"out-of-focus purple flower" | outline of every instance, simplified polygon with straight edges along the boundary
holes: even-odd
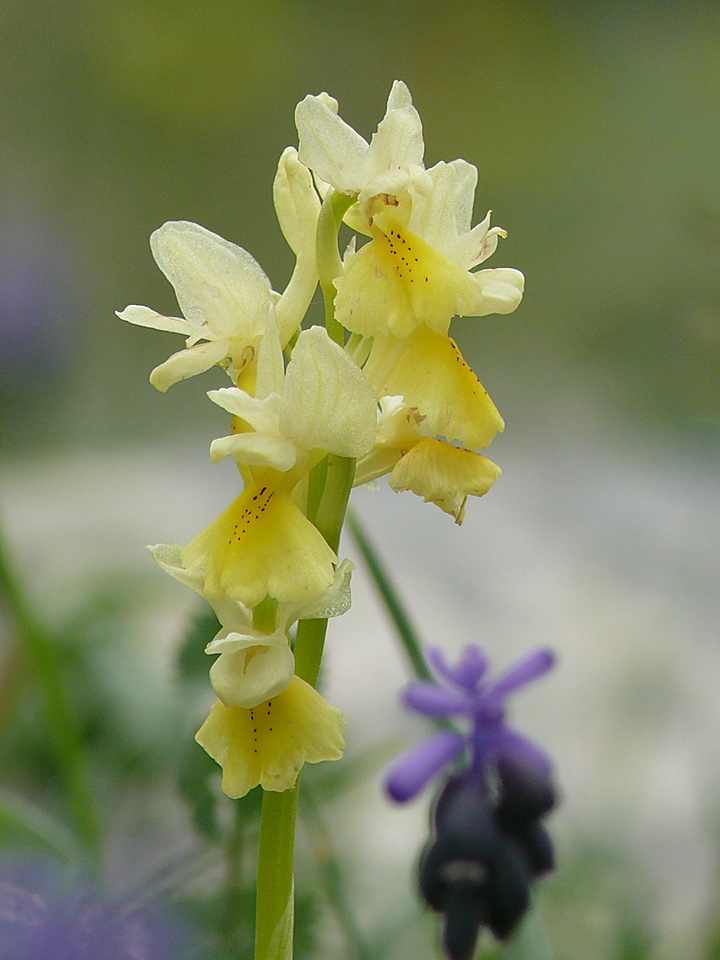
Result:
[[[122,901],[105,898],[86,880],[78,877],[76,872],[63,870],[57,865],[38,858],[8,858],[0,861],[0,960],[183,960],[197,960],[201,943],[189,923],[168,912],[149,906],[125,905]]]
[[[71,248],[61,241],[51,225],[33,217],[26,212],[12,211],[0,219],[0,388],[23,389],[30,375],[40,376],[44,382],[68,367],[73,355],[76,321],[79,310],[77,267]]]
[[[418,681],[407,686],[403,699],[409,708],[428,716],[466,719],[469,728],[466,733],[444,728],[394,762],[386,781],[387,792],[395,801],[406,802],[454,761],[457,767],[445,780],[433,807],[433,835],[421,858],[418,877],[420,892],[427,905],[443,916],[443,944],[448,960],[472,960],[480,928],[485,926],[500,940],[511,935],[529,905],[531,883],[554,868],[553,846],[542,820],[556,802],[550,759],[540,747],[507,726],[504,701],[511,693],[547,672],[554,665],[554,654],[545,648],[531,653],[493,680],[486,679],[488,661],[480,647],[468,645],[456,666],[448,664],[440,650],[430,650],[429,660],[440,682]]]
[[[470,729],[465,735],[453,730],[440,730],[423,743],[407,752],[394,762],[386,779],[386,790],[390,797],[398,802],[408,801],[464,751],[468,751],[469,769],[482,779],[490,765],[497,765],[500,761],[521,762],[547,776],[551,769],[551,763],[546,753],[536,744],[509,728],[505,721],[505,700],[511,693],[544,674],[555,664],[554,653],[547,648],[534,651],[493,680],[486,679],[489,665],[484,652],[476,644],[465,647],[458,664],[450,666],[439,648],[430,648],[427,658],[442,684],[429,681],[417,681],[408,685],[403,694],[403,701],[410,709],[431,717],[463,717],[470,721]]]

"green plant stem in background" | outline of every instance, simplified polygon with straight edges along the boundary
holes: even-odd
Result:
[[[60,658],[52,637],[45,632],[36,619],[11,569],[0,533],[0,607],[4,607],[12,626],[21,655],[25,657],[42,694],[48,719],[47,728],[61,776],[75,832],[86,854],[94,861],[99,853],[100,836],[95,813],[95,800],[78,722],[71,709],[63,682]]]
[[[420,679],[431,680],[435,679],[425,660],[418,635],[402,602],[392,583],[379,554],[370,540],[357,516],[353,511],[349,511],[347,521],[348,526],[392,621],[415,675]]]

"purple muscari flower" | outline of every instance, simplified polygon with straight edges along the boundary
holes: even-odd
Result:
[[[386,790],[390,797],[398,802],[408,801],[464,751],[468,751],[470,772],[483,781],[490,766],[512,763],[536,770],[539,777],[548,778],[552,763],[541,748],[508,727],[505,722],[505,699],[509,694],[549,671],[556,661],[553,652],[544,648],[531,653],[493,680],[487,680],[488,660],[479,646],[471,645],[465,648],[459,662],[453,666],[449,665],[440,649],[432,647],[428,652],[428,660],[442,684],[429,681],[414,681],[404,690],[403,701],[410,709],[431,717],[466,717],[470,722],[470,731],[465,735],[450,729],[439,731],[422,744],[405,753],[393,763],[386,780]]]
[[[457,665],[450,667],[439,649],[430,650],[429,659],[441,683],[421,681],[410,684],[403,695],[406,706],[431,717],[466,717],[470,728],[466,735],[444,728],[395,762],[385,783],[388,794],[400,803],[411,799],[435,776],[464,753],[465,765],[448,775],[433,807],[433,835],[420,860],[418,878],[420,893],[428,906],[443,916],[443,944],[448,960],[472,960],[480,928],[486,926],[500,940],[511,935],[529,905],[531,883],[554,867],[553,846],[542,819],[556,803],[550,760],[541,748],[506,726],[505,697],[548,671],[555,662],[551,651],[538,649],[493,680],[487,680],[488,661],[478,646],[467,647]]]

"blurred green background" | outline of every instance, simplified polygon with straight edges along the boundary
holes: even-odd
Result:
[[[252,251],[280,290],[293,263],[274,221],[270,192],[277,158],[285,146],[296,142],[292,109],[306,93],[327,90],[340,100],[342,115],[367,136],[376,128],[393,78],[406,79],[424,121],[428,164],[462,155],[480,169],[476,216],[493,207],[495,221],[510,232],[491,264],[518,266],[528,275],[526,300],[516,316],[457,322],[454,329],[507,418],[535,431],[577,398],[619,425],[682,433],[697,431],[718,447],[720,363],[720,178],[717,171],[720,152],[720,12],[714,3],[361,2],[352,6],[317,2],[50,2],[6,0],[0,20],[0,191],[0,319],[4,449],[153,439],[169,430],[165,402],[146,388],[147,368],[178,347],[174,337],[139,333],[116,321],[112,312],[134,301],[173,313],[173,293],[152,263],[148,234],[166,219],[193,219]],[[177,431],[205,416],[191,387],[176,387]]]
[[[341,115],[368,138],[381,118],[393,78],[407,81],[424,123],[427,165],[461,156],[479,167],[476,221],[489,209],[509,234],[488,266],[518,266],[527,277],[526,298],[513,316],[455,320],[452,331],[506,419],[508,430],[491,451],[507,473],[453,541],[452,524],[403,501],[396,511],[361,498],[379,540],[390,532],[394,568],[411,599],[427,598],[421,622],[461,642],[482,600],[482,622],[517,635],[517,652],[556,635],[568,668],[554,695],[572,714],[537,707],[530,715],[558,751],[564,730],[566,803],[558,815],[564,870],[548,886],[548,925],[561,960],[720,957],[717,902],[720,837],[720,717],[710,709],[718,669],[717,633],[720,416],[720,8],[715,2],[378,2],[74,1],[4,0],[0,21],[0,505],[12,558],[50,638],[99,792],[111,874],[146,891],[160,882],[132,859],[142,849],[177,856],[173,901],[194,901],[193,869],[218,896],[190,911],[203,929],[214,929],[228,910],[217,861],[233,815],[221,802],[219,815],[204,792],[213,768],[191,741],[207,699],[206,662],[181,644],[192,599],[149,569],[140,547],[150,539],[187,540],[232,496],[233,472],[206,465],[207,441],[225,431],[225,415],[201,398],[203,389],[225,384],[219,370],[158,395],[146,382],[151,368],[181,346],[177,337],[130,327],[113,316],[129,302],[175,314],[174,294],[151,259],[148,235],[166,219],[192,219],[251,251],[281,291],[294,263],[275,222],[271,191],[278,156],[295,138],[293,106],[307,94],[326,90],[339,100]],[[70,822],[38,683],[14,656],[14,624],[0,612],[2,767],[0,837],[14,839],[28,816],[55,852],[67,844],[44,815]],[[354,905],[374,957],[433,956],[434,925],[418,919],[408,878],[398,906],[372,917],[373,870],[361,834],[353,863],[360,892]],[[438,601],[419,568],[455,554],[462,537],[478,551]],[[680,715],[690,719],[674,745],[696,778],[650,754]],[[649,828],[638,802],[649,793],[677,817],[680,832],[665,844],[666,819]],[[682,776],[704,791],[690,832],[683,834]],[[585,723],[595,706],[601,732],[583,749],[565,728]],[[307,860],[328,841],[308,808]],[[684,856],[701,865],[692,888],[671,875]],[[382,613],[357,600],[356,623],[373,632]],[[622,846],[634,828],[661,865]],[[311,902],[300,909],[306,956],[313,952]],[[378,770],[359,750],[343,781]],[[316,792],[338,798],[342,784],[318,774]],[[398,713],[401,747],[422,736],[421,726],[404,727]],[[392,516],[425,533],[414,547]],[[71,577],[70,555],[85,554],[83,578]],[[227,957],[248,947],[225,929]],[[185,525],[172,526],[163,502],[172,499]],[[412,850],[421,842],[424,815],[414,814]],[[628,722],[637,735],[636,753],[622,749]],[[357,796],[330,819],[339,832]],[[668,890],[660,897],[652,882],[662,871]],[[405,849],[393,867],[408,873]]]

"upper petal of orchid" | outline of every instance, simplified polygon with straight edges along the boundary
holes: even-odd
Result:
[[[309,170],[299,161],[296,149],[288,147],[281,156],[273,188],[275,207],[283,234],[296,256],[296,264],[289,283],[276,305],[281,343],[286,344],[299,326],[308,308],[318,282],[318,275],[315,252],[317,226],[320,207],[320,201]]]
[[[361,189],[369,145],[362,137],[330,108],[322,97],[308,95],[298,105],[295,112],[295,120],[299,138],[298,158],[319,177],[340,192],[352,195]]]
[[[243,249],[196,224],[186,221],[170,221],[151,234],[151,246],[156,262],[173,286],[184,316],[196,327],[207,328],[206,336],[254,340],[263,334],[269,313],[273,306],[272,292],[269,280],[253,257]]]
[[[360,457],[370,449],[375,438],[377,404],[373,390],[362,372],[342,348],[331,340],[324,328],[314,326],[300,334],[287,369],[282,397],[280,424],[281,434],[308,450],[317,447],[344,457]]]
[[[387,171],[400,170],[409,171],[413,168],[422,168],[424,152],[423,130],[420,117],[412,102],[411,94],[403,81],[395,81],[389,96],[385,115],[371,141],[367,161],[367,168],[368,183],[360,185],[363,193],[375,192],[370,185],[374,177]]]
[[[409,180],[424,177],[423,162],[424,147],[421,121],[406,85],[401,81],[395,81],[389,95],[385,115],[369,144],[336,114],[334,110],[318,97],[306,97],[296,109],[300,159],[322,179],[339,191],[349,195],[360,194],[364,200],[378,193],[393,193],[405,188]]]

